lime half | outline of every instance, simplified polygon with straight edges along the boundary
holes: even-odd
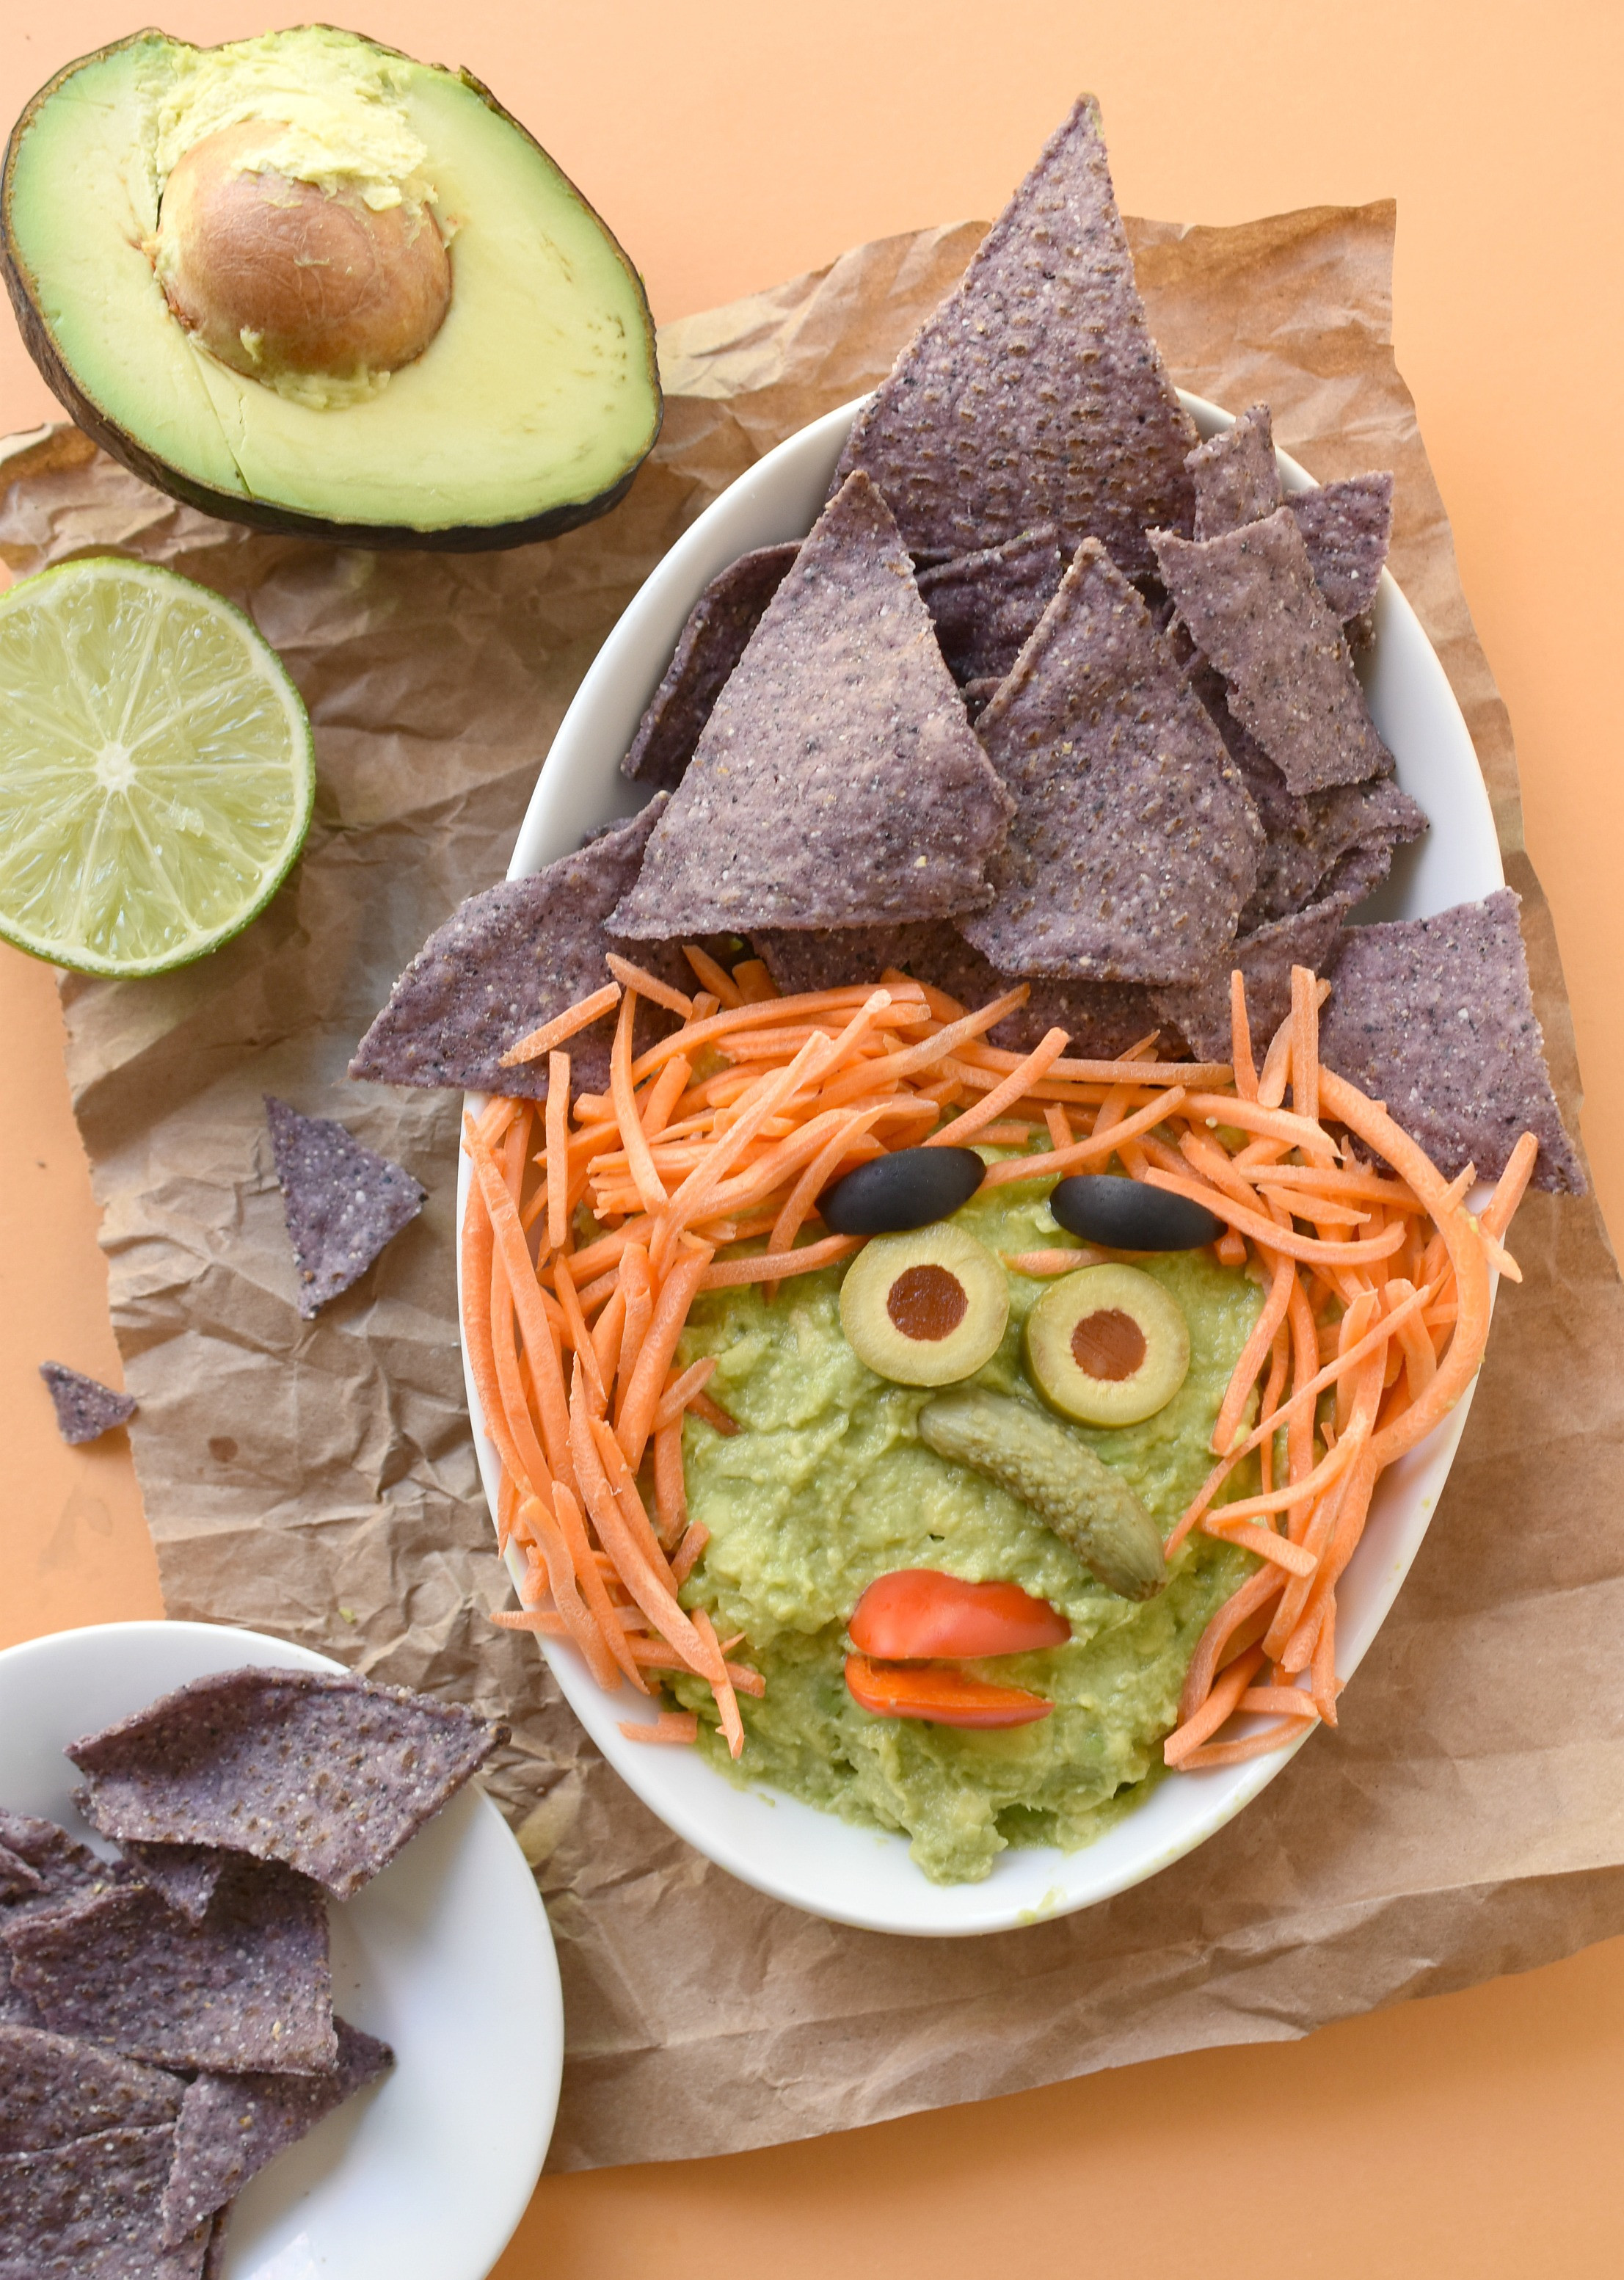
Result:
[[[83,973],[125,977],[155,974],[202,957],[247,925],[266,905],[289,870],[308,829],[314,792],[313,745],[306,711],[283,666],[245,614],[211,591],[165,569],[122,558],[94,558],[38,573],[0,596],[0,936],[29,953]]]

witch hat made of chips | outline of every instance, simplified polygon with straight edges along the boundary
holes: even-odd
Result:
[[[1151,335],[1114,196],[1095,99],[1081,97],[983,242],[957,289],[921,327],[854,428],[837,474],[865,468],[886,497],[910,550],[960,553],[999,543],[1033,524],[1054,523],[1068,557],[1084,536],[1097,536],[1129,577],[1155,571],[1144,531],[1153,524],[1187,532],[1192,528],[1193,489],[1183,461],[1197,439]]]
[[[850,477],[819,520],[717,700],[686,773],[650,838],[638,881],[609,920],[613,932],[639,939],[670,939],[729,928],[833,928],[927,919],[983,907],[990,898],[986,867],[1003,843],[1012,806],[969,725],[894,520],[874,486],[860,473]]]

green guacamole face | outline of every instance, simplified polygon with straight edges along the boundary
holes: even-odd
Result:
[[[683,1597],[710,1609],[723,1637],[742,1631],[767,1684],[764,1698],[742,1700],[748,1746],[736,1769],[716,1739],[708,1691],[684,1684],[683,1700],[701,1712],[701,1745],[732,1779],[773,1784],[843,1817],[906,1832],[918,1866],[940,1883],[980,1879],[1009,1844],[1083,1845],[1097,1835],[1154,1771],[1194,1646],[1206,1621],[1255,1562],[1196,1531],[1171,1563],[1166,1590],[1146,1603],[1109,1594],[1036,1515],[988,1480],[925,1447],[915,1422],[931,1391],[883,1381],[864,1367],[841,1332],[837,1268],[785,1283],[770,1306],[756,1287],[712,1294],[696,1306],[681,1358],[719,1357],[711,1390],[742,1429],[727,1437],[690,1416],[683,1444],[689,1510],[712,1537]],[[1008,1580],[1062,1610],[1074,1634],[1066,1647],[966,1666],[981,1676],[1038,1691],[1057,1706],[1048,1719],[1012,1729],[978,1732],[874,1717],[858,1707],[844,1685],[845,1624],[864,1589],[882,1572],[921,1566],[974,1581]],[[1183,1387],[1165,1409],[1142,1424],[1113,1429],[1071,1427],[1104,1462],[1123,1471],[1166,1537],[1211,1467],[1210,1437],[1229,1375],[1262,1302],[1258,1285],[1202,1251],[1136,1261],[1176,1298],[1189,1322],[1192,1361]],[[1046,1208],[1047,1182],[984,1189],[955,1219],[997,1254],[1064,1244]],[[972,1382],[1039,1406],[1020,1360],[1020,1328],[1046,1284],[1012,1275],[1010,1321],[999,1351]]]

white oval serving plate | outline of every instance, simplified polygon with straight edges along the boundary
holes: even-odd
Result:
[[[563,2016],[558,1974],[547,1919],[530,1869],[494,1804],[468,1786],[351,1901],[330,1906],[335,2003],[344,2017],[391,2043],[397,2064],[380,2085],[346,2104],[253,2179],[232,2207],[222,2280],[485,2280],[527,2205],[551,2136],[562,2071]],[[340,1671],[343,1666],[298,1646],[248,1630],[190,1622],[136,1621],[59,1632],[0,1652],[0,1805],[54,1820],[106,1855],[113,1849],[86,1826],[71,1801],[79,1775],[62,1747],[201,1675],[249,1666]]]
[[[981,1883],[938,1887],[913,1867],[904,1837],[846,1823],[765,1786],[736,1790],[694,1752],[627,1742],[619,1723],[641,1714],[626,1694],[604,1696],[572,1645],[550,1639],[540,1643],[567,1699],[604,1755],[651,1811],[717,1865],[772,1896],[828,1919],[888,1932],[939,1937],[1003,1930],[1089,1906],[1135,1884],[1180,1858],[1232,1819],[1284,1766],[1302,1740],[1237,1767],[1169,1777],[1092,1845],[1069,1855],[1050,1847],[1011,1848]],[[526,876],[574,850],[585,831],[644,804],[619,766],[693,605],[709,579],[747,550],[804,535],[820,508],[860,400],[830,412],[786,441],[729,488],[679,539],[632,600],[588,671],[543,762],[508,873]],[[1488,895],[1505,882],[1489,804],[1464,720],[1430,643],[1391,575],[1384,572],[1374,608],[1375,641],[1358,660],[1372,716],[1396,758],[1399,782],[1426,809],[1434,828],[1418,847],[1400,851],[1390,878],[1362,914],[1369,918],[1418,917]],[[1338,1589],[1338,1663],[1344,1679],[1358,1668],[1415,1557],[1449,1471],[1470,1404],[1470,1393],[1428,1439],[1382,1476],[1363,1540]],[[470,1381],[468,1395],[481,1472],[494,1512],[499,1470]],[[1180,391],[1203,437],[1232,425],[1233,414]],[[1313,480],[1284,453],[1276,453],[1286,489],[1312,489]],[[466,1201],[466,1159],[459,1183],[459,1214]]]

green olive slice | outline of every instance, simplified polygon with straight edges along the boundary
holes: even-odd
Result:
[[[900,1383],[935,1386],[956,1383],[974,1374],[998,1349],[1007,1321],[1010,1290],[1003,1266],[986,1247],[960,1228],[945,1223],[872,1240],[852,1262],[841,1290],[841,1319],[847,1339],[864,1363],[879,1375]]]
[[[1030,1312],[1024,1334],[1028,1374],[1045,1399],[1062,1413],[1083,1422],[1109,1427],[1133,1425],[1155,1414],[1177,1393],[1188,1373],[1190,1352],[1188,1325],[1181,1308],[1160,1283],[1137,1268],[1113,1262],[1085,1268],[1051,1285]]]

